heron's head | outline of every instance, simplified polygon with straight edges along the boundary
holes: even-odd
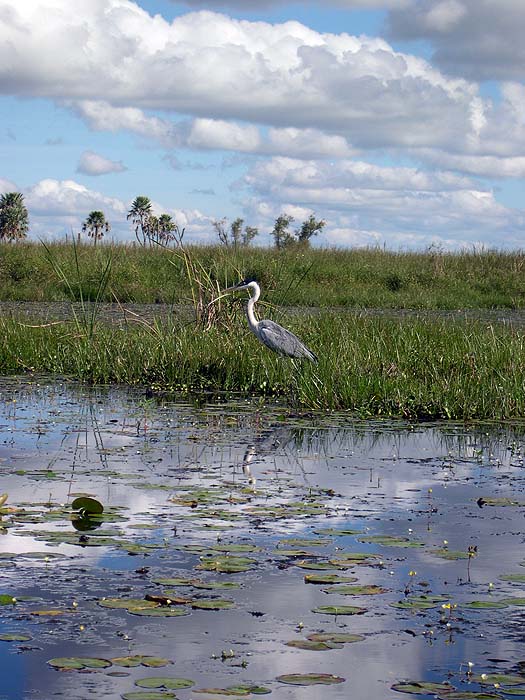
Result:
[[[235,291],[239,291],[247,289],[257,289],[259,286],[256,280],[250,277],[251,278],[246,278],[242,280],[236,284],[223,290],[225,292]]]

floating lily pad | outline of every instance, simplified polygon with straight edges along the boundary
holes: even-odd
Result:
[[[293,564],[301,569],[314,570],[321,570],[319,571],[328,570],[333,570],[338,568],[342,568],[330,562],[326,561],[313,561],[301,560]]]
[[[276,680],[282,683],[301,686],[322,685],[329,685],[338,684],[343,682],[347,679],[331,674],[318,674],[312,673],[310,674],[287,674],[278,676]]]
[[[508,603],[501,600],[474,600],[462,604],[462,608],[463,607],[470,609],[500,609],[508,607]]]
[[[316,535],[337,536],[346,536],[357,535],[362,534],[362,530],[348,529],[326,528],[321,528],[313,531]]]
[[[305,639],[301,638],[291,640],[285,643],[289,647],[297,648],[305,650],[318,651],[331,650],[343,647],[343,644],[326,640],[328,641]]]
[[[195,609],[210,610],[217,610],[228,609],[236,606],[234,601],[222,599],[198,599],[191,602],[191,607]]]
[[[329,632],[323,632],[321,633],[313,633],[308,635],[306,639],[313,641],[328,641],[339,644],[352,643],[362,641],[366,638],[363,635],[347,633]]]
[[[32,636],[28,634],[22,633],[2,633],[0,636],[0,641],[6,641],[8,642],[13,641],[24,642],[32,640]]]
[[[332,606],[326,605],[324,606],[319,606],[311,610],[313,611],[311,612],[323,614],[338,615],[351,615],[364,614],[368,610],[361,607],[344,605],[340,606]]]
[[[79,497],[72,502],[71,506],[73,510],[78,511],[85,513],[89,515],[99,515],[103,513],[104,509],[103,505],[97,500],[89,497]]]
[[[188,610],[182,607],[159,606],[152,608],[136,608],[132,607],[127,609],[130,614],[138,616],[149,617],[178,617],[190,614]]]
[[[429,553],[440,558],[448,560],[453,560],[468,559],[469,557],[468,553],[464,551],[460,551],[450,550],[446,548],[435,548],[429,551]]]
[[[142,688],[156,689],[163,688],[172,690],[192,687],[194,685],[194,681],[185,678],[167,677],[149,677],[147,678],[139,679],[135,681],[135,685]]]
[[[0,605],[12,605],[16,603],[16,598],[15,598],[9,594],[0,594]]]
[[[158,607],[158,603],[140,598],[104,598],[98,601],[98,605],[106,608],[123,609],[130,610],[131,608],[136,609],[153,609]]]
[[[198,569],[203,570],[214,571],[218,573],[242,573],[254,568],[257,563],[254,559],[246,557],[226,556],[221,556],[206,558],[202,559],[200,564],[195,567]]]
[[[518,606],[520,607],[525,606],[525,597],[508,597],[510,598],[505,598],[500,601],[501,602],[511,606]]]
[[[481,691],[453,691],[437,695],[439,700],[501,700],[502,696],[498,694],[488,693]]]
[[[310,584],[332,584],[343,583],[348,584],[358,581],[357,577],[340,575],[341,574],[307,574],[304,578],[305,583]]]
[[[151,690],[147,690],[143,691],[132,691],[121,695],[122,700],[160,700],[175,699],[176,695],[170,692],[159,691]]]
[[[499,577],[500,580],[516,583],[525,583],[525,574],[513,573],[509,573],[511,574],[504,574]]]
[[[389,535],[372,535],[370,536],[364,536],[358,537],[358,541],[371,544],[377,544],[383,546],[388,546],[406,548],[416,548],[423,547],[425,544],[405,537],[400,537]]]
[[[352,595],[356,596],[365,595],[374,595],[386,593],[387,589],[381,587],[376,585],[335,585],[321,590],[326,593],[337,593],[343,595]]]
[[[409,694],[434,695],[441,692],[451,692],[456,689],[448,683],[427,682],[411,681],[404,682],[399,682],[392,685],[391,689],[398,692],[408,693]]]
[[[209,688],[195,689],[191,692],[196,693],[219,695],[234,696],[241,697],[253,694],[258,695],[262,695],[271,693],[271,690],[263,686],[252,685],[248,684],[240,684],[242,685],[230,686],[223,688]]]
[[[287,538],[279,541],[279,545],[294,547],[309,547],[311,546],[315,547],[326,546],[330,544],[330,540],[324,539],[291,538]]]
[[[173,662],[165,658],[145,655],[133,655],[129,656],[112,658],[111,662],[115,665],[127,668],[136,667],[141,665],[146,667],[157,668],[163,667],[173,663]]]
[[[434,608],[438,606],[438,604],[436,601],[428,600],[421,598],[412,598],[390,603],[390,607],[407,610],[424,610]]]
[[[523,676],[512,674],[499,674],[496,673],[492,674],[483,674],[472,676],[471,680],[483,685],[493,685],[498,684],[504,686],[508,686],[525,685],[525,676]]]
[[[113,664],[109,660],[100,658],[84,657],[59,657],[46,661],[49,665],[60,670],[64,669],[67,670],[73,670],[71,669],[79,670],[91,668],[92,669],[100,669],[109,667]]]

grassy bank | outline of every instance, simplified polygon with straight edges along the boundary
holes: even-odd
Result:
[[[523,280],[525,253],[479,252],[444,254],[437,251],[425,253],[396,253],[373,249],[359,250],[331,250],[299,249],[279,252],[273,249],[250,248],[237,250],[217,246],[188,248],[192,257],[220,287],[251,274],[261,281],[266,301],[279,305],[373,308],[451,309],[466,308],[522,308],[525,304],[525,287]],[[110,261],[110,276],[100,301],[148,303],[179,303],[191,297],[183,262],[174,252],[158,248],[146,249],[129,245],[79,245],[76,252],[70,242],[49,244],[49,252],[39,243],[4,244],[0,245],[0,301],[66,301],[95,298],[100,289],[100,280]],[[69,285],[64,284],[56,273],[55,265],[60,266]]]
[[[318,409],[345,409],[362,416],[387,415],[424,418],[491,419],[522,418],[525,414],[525,338],[522,332],[502,325],[492,326],[478,322],[468,322],[373,319],[328,314],[288,319],[288,323],[320,356],[319,366],[278,358],[261,346],[242,324],[232,330],[199,331],[192,325],[176,329],[167,325],[135,326],[123,330],[103,325],[95,327],[92,332],[69,323],[37,328],[26,327],[12,320],[0,320],[0,374],[10,374],[30,371],[55,373],[93,382],[118,382],[162,388],[251,392],[262,396],[283,395],[293,405]]]

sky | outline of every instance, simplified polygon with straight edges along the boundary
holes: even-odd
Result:
[[[150,197],[156,214],[169,213],[185,231],[186,242],[218,242],[213,222],[226,218],[228,224],[238,217],[261,231],[255,243],[270,246],[273,223],[283,213],[294,217],[292,231],[311,215],[327,223],[313,244],[323,247],[385,247],[392,250],[525,248],[525,202],[525,1],[517,0],[222,0],[0,0],[0,192],[22,191],[29,213],[31,239],[54,240],[78,232],[89,211],[102,210],[111,224],[113,240],[132,241],[135,235],[126,216],[136,195]]]

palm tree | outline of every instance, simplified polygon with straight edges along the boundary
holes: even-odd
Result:
[[[11,241],[21,239],[26,237],[29,226],[28,212],[24,202],[23,194],[16,192],[11,192],[0,195],[0,240],[6,240]]]
[[[127,220],[131,219],[135,229],[135,233],[137,240],[141,245],[145,246],[147,238],[149,238],[150,220],[152,213],[152,204],[149,198],[145,196],[137,196],[132,203],[131,207],[127,215]]]
[[[177,231],[178,227],[176,223],[169,214],[162,214],[158,220],[158,240],[159,242],[168,244],[176,238],[175,232]]]
[[[96,245],[98,239],[102,238],[104,234],[110,231],[111,227],[108,221],[106,221],[104,213],[101,211],[95,210],[90,212],[86,219],[82,225],[82,232],[86,233],[94,239],[94,245]]]

